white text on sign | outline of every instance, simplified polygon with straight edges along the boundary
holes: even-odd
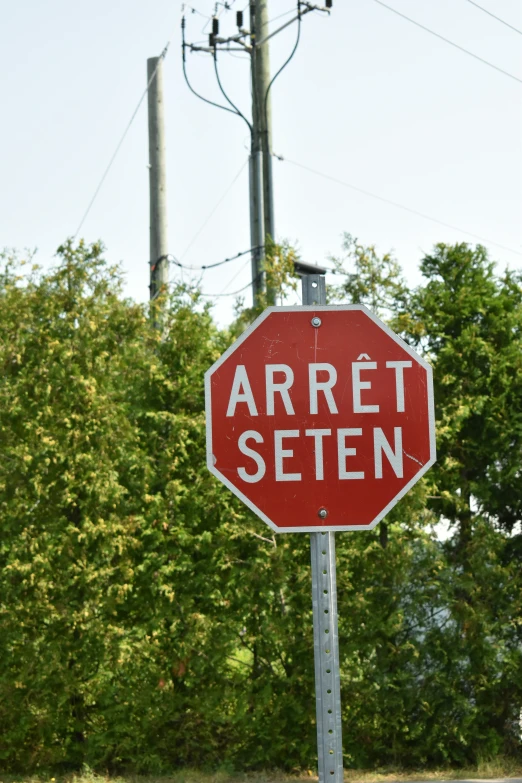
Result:
[[[366,471],[350,469],[356,467],[355,462],[349,463],[348,458],[357,458],[356,438],[364,434],[361,427],[340,427],[334,430],[330,428],[278,429],[273,432],[274,473],[276,481],[303,481],[302,473],[293,471],[289,467],[298,439],[306,438],[315,456],[315,480],[324,481],[324,438],[336,437],[337,475],[340,480],[364,480]],[[330,363],[310,363],[308,367],[308,411],[309,415],[318,415],[321,407],[331,415],[340,415],[334,393],[338,377],[337,369]],[[290,392],[294,383],[294,372],[290,366],[283,364],[266,364],[265,369],[265,410],[267,416],[275,416],[276,398],[288,416],[296,416]],[[398,479],[403,477],[403,458],[402,427],[396,425],[387,437],[381,427],[373,427],[373,477],[383,479],[383,456]],[[362,398],[372,390],[371,372],[377,369],[377,361],[355,361],[350,364],[353,414],[380,413],[380,405]],[[264,438],[257,430],[249,429],[240,434],[238,440],[239,451],[254,462],[255,470],[238,467],[237,471],[240,478],[247,483],[258,483],[266,474],[266,462],[253,445],[264,443]],[[256,403],[245,365],[237,365],[229,399],[226,416],[234,417],[239,406],[245,406],[250,417],[259,416],[260,405]],[[412,367],[412,361],[386,361],[385,365],[395,390],[393,413],[405,413],[404,370]]]
[[[279,394],[287,415],[295,415],[289,391],[294,383],[294,372],[287,364],[267,364],[265,368],[266,415],[275,415],[275,395]],[[337,415],[338,411],[332,390],[337,381],[337,371],[333,365],[326,363],[314,363],[309,365],[309,414],[317,414],[319,393],[323,394],[330,413]],[[227,410],[227,417],[234,416],[237,404],[242,403],[248,405],[249,416],[258,416],[258,411],[245,365],[237,365]],[[371,379],[362,380],[360,372],[377,370],[377,362],[351,362],[352,377],[353,413],[379,413],[379,405],[363,404],[361,397],[363,391],[371,389]],[[386,361],[386,368],[395,371],[396,412],[405,412],[404,379],[404,369],[412,367],[412,361]],[[322,372],[328,375],[327,380],[319,381],[317,375]],[[275,374],[284,375],[284,380],[275,382]]]

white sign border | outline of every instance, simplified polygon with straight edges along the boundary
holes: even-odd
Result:
[[[362,531],[373,529],[436,461],[436,441],[432,367],[374,314],[365,305],[333,305],[275,306],[268,307],[241,335],[205,373],[206,450],[208,470],[215,476],[276,533],[296,533]],[[426,370],[427,381],[428,412],[430,447],[430,457],[428,461],[373,520],[369,525],[328,525],[328,518],[314,526],[280,528],[215,467],[212,446],[211,378],[213,374],[259,326],[267,318],[273,313],[286,312],[304,312],[316,314],[324,312],[347,311],[362,311],[384,332]]]

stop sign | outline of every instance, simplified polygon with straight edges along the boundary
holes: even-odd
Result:
[[[282,532],[372,529],[435,461],[435,431],[431,367],[363,305],[269,307],[205,374],[208,469],[273,529]]]

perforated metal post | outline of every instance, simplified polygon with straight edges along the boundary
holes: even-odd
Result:
[[[314,648],[319,781],[323,783],[330,781],[343,782],[342,734],[340,690],[336,580],[335,534],[330,532],[311,534],[312,591],[314,638]]]
[[[343,783],[342,735],[340,685],[335,544],[335,532],[318,532],[311,534],[311,553],[313,620],[318,754],[319,783]],[[302,297],[303,305],[326,305],[325,277],[319,274],[302,274]],[[325,507],[319,511],[320,518],[327,518],[327,499],[325,499]],[[312,328],[320,328],[320,319],[317,327],[310,323]]]

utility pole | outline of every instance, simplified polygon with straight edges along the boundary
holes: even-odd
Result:
[[[296,15],[269,33],[268,0],[250,0],[249,29],[245,28],[243,11],[236,11],[237,33],[223,37],[220,33],[220,22],[217,2],[214,16],[210,19],[211,25],[208,44],[190,43],[185,40],[186,19],[182,17],[182,59],[184,76],[189,89],[199,98],[211,105],[237,115],[248,125],[251,137],[251,152],[249,160],[249,181],[250,227],[252,254],[252,284],[254,305],[258,304],[260,295],[266,291],[268,304],[274,304],[275,292],[266,289],[266,278],[263,262],[266,237],[275,238],[275,227],[272,168],[273,153],[272,147],[271,112],[270,90],[275,80],[287,66],[296,52],[299,43],[301,23],[304,16],[311,12],[321,12],[330,14],[334,0],[324,0],[324,6],[305,0],[296,0]],[[226,93],[219,75],[218,55],[239,52],[250,55],[251,67],[252,116],[251,122]],[[188,78],[186,56],[187,52],[205,52],[213,57],[217,83],[226,103],[218,103],[205,97],[195,90]],[[283,30],[297,22],[297,39],[289,57],[271,80],[270,78],[269,53],[269,40]],[[222,3],[224,10],[230,10],[229,3]]]
[[[167,288],[169,273],[167,242],[165,145],[163,85],[163,56],[150,58],[147,61],[148,106],[149,152],[150,221],[150,301],[156,299],[159,294]]]
[[[275,305],[275,293],[267,287],[263,263],[265,255],[263,248],[267,236],[275,240],[272,168],[272,144],[271,121],[269,46],[267,38],[269,34],[267,0],[251,0],[250,9],[250,25],[252,50],[251,61],[252,96],[252,150],[250,162],[250,175],[251,179],[250,194],[251,229],[252,246],[258,249],[253,252],[253,266],[254,304],[262,291],[266,290],[268,305]]]
[[[264,210],[264,226],[265,234],[275,239],[272,166],[272,131],[271,112],[269,48],[268,37],[269,33],[268,0],[255,0],[255,57],[253,65],[255,87],[253,112],[254,126],[260,136],[261,148],[263,155],[263,188]]]
[[[257,0],[251,0],[250,7],[251,78],[252,106],[251,143],[251,152],[249,160],[249,188],[250,226],[252,254],[252,274],[253,302],[256,306],[260,296],[266,290],[266,277],[264,268],[265,222],[265,195],[264,180],[263,149],[261,127],[261,118],[263,113],[260,107],[260,87],[258,77],[259,69],[257,65],[259,50],[256,45],[257,13]]]

